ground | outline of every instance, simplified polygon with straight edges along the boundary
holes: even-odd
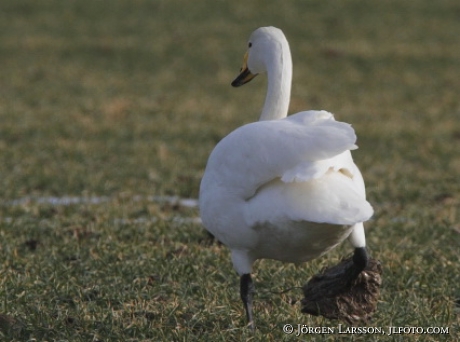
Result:
[[[0,339],[18,341],[190,341],[349,340],[351,335],[337,333],[338,323],[300,313],[301,286],[314,274],[353,252],[346,243],[322,258],[304,265],[289,265],[267,260],[256,263],[254,277],[256,288],[255,308],[258,330],[254,336],[245,326],[245,315],[238,293],[238,278],[231,266],[228,249],[210,240],[199,223],[195,202],[177,203],[168,196],[196,199],[207,157],[217,142],[235,128],[258,118],[267,86],[263,76],[236,90],[229,85],[239,71],[248,36],[258,26],[273,25],[283,29],[290,43],[295,67],[290,113],[306,109],[326,109],[355,127],[359,148],[352,153],[363,174],[375,215],[365,226],[370,255],[383,262],[381,300],[370,327],[448,327],[449,334],[352,335],[355,340],[430,341],[458,340],[460,284],[458,269],[460,236],[460,96],[460,4],[455,0],[379,1],[265,1],[239,2],[200,0],[191,2],[177,1],[118,0],[109,2],[84,0],[59,1],[5,0],[0,5],[0,210]],[[285,324],[336,328],[336,333],[295,336],[282,331]]]

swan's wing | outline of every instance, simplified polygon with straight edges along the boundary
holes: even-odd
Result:
[[[355,148],[356,135],[352,127],[346,123],[335,121],[331,113],[323,111],[309,111],[296,114],[281,120],[261,121],[245,125],[232,132],[219,143],[211,154],[202,184],[217,184],[242,197],[248,199],[253,196],[261,186],[275,179],[280,178],[285,182],[299,181],[303,182],[320,177],[330,168],[343,169],[350,173],[354,173],[354,165],[350,156],[345,156],[341,159],[337,158],[331,163],[331,159],[347,151]]]
[[[281,227],[293,221],[304,221],[344,225],[353,225],[357,223],[366,221],[374,214],[371,206],[362,195],[351,178],[339,172],[335,172],[330,170],[320,178],[306,182],[286,183],[280,180],[275,180],[262,186],[254,197],[248,200],[244,208],[244,216],[246,224],[251,227],[262,226],[266,223],[274,224]]]

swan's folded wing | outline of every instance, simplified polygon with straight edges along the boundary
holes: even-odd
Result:
[[[285,222],[296,221],[304,221],[344,225],[351,225],[368,220],[373,214],[373,209],[356,187],[352,179],[338,172],[330,171],[320,178],[309,182],[291,183],[286,183],[279,180],[275,180],[261,187],[254,197],[248,200],[244,209],[246,223],[250,226],[261,226],[265,223],[271,223],[281,227]]]
[[[245,198],[250,198],[255,194],[258,188],[276,178],[282,178],[285,182],[296,181],[304,181],[318,177],[332,167],[326,162],[322,162],[355,148],[356,135],[350,124],[335,121],[331,113],[323,111],[310,111],[298,113],[281,120],[261,121],[245,125],[232,132],[219,143],[211,154],[208,163],[208,168],[214,171],[206,177],[214,177],[214,181]]]

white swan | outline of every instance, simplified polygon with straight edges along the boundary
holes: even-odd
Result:
[[[267,72],[268,90],[260,121],[240,127],[219,142],[210,155],[200,187],[199,205],[203,224],[216,238],[231,249],[232,262],[241,279],[241,295],[250,326],[254,327],[252,309],[253,284],[251,279],[252,265],[256,259],[265,258],[297,263],[307,261],[320,256],[336,246],[348,237],[354,249],[355,277],[366,266],[368,258],[365,247],[365,237],[363,223],[373,215],[373,209],[366,199],[364,183],[360,172],[352,159],[350,151],[355,148],[356,135],[349,124],[335,121],[333,115],[325,111],[305,111],[286,117],[289,105],[292,74],[292,61],[288,43],[282,31],[273,27],[263,27],[254,31],[250,37],[241,72],[231,85],[239,86],[248,82],[257,74]]]

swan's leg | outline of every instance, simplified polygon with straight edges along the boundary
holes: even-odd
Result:
[[[354,279],[366,268],[369,259],[366,248],[366,244],[364,228],[363,223],[359,223],[354,225],[353,229],[349,237],[349,240],[354,248],[355,248],[353,258],[353,265],[351,273],[351,278]]]
[[[353,262],[355,276],[357,276],[364,270],[368,263],[369,258],[367,252],[366,247],[358,247],[354,249]]]
[[[249,326],[254,330],[255,326],[253,318],[253,303],[254,285],[250,273],[244,274],[240,277],[240,292],[241,298],[243,302],[247,316]]]
[[[351,262],[349,261],[345,264],[340,273],[334,272],[330,272],[324,277],[325,279],[330,278],[334,282],[340,279],[341,285],[337,286],[344,287],[350,287],[358,277],[361,272],[365,269],[367,265],[369,260],[366,248],[364,247],[356,247],[354,250],[354,254],[352,258]]]

